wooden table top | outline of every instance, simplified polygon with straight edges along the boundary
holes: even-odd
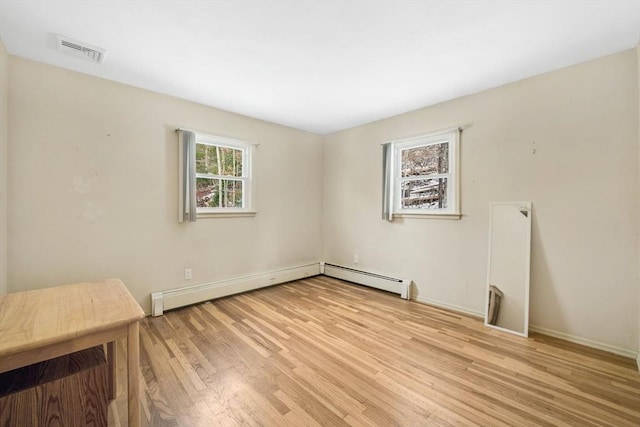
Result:
[[[32,350],[52,344],[71,340],[98,332],[132,323],[144,318],[144,312],[121,281],[117,279],[108,279],[103,281],[79,283],[23,292],[10,293],[0,297],[0,358]]]

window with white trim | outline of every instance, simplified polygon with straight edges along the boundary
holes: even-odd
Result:
[[[175,129],[178,133],[179,152],[178,175],[178,222],[193,222],[202,217],[252,216],[256,214],[253,199],[255,183],[253,179],[252,166],[256,144],[221,137],[198,133],[187,129]]]
[[[251,148],[249,144],[213,136],[196,134],[195,157],[196,186],[195,191],[197,213],[222,212],[245,210],[250,210],[251,206]]]
[[[437,215],[455,217],[459,217],[459,171],[458,162],[459,140],[459,130],[447,133],[426,135],[394,141],[391,146],[389,163],[387,172],[389,176],[389,203],[392,207],[391,216],[396,215]]]

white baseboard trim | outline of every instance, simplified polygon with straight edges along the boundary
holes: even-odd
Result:
[[[530,325],[529,329],[530,331],[557,338],[570,342],[583,345],[633,359],[639,360],[640,356],[637,352],[604,343],[581,337],[545,328],[533,325]]]
[[[484,318],[484,313],[479,312],[467,308],[430,299],[421,297],[416,297],[412,299],[424,304],[433,306],[468,315],[481,318]]]
[[[529,331],[538,333],[561,339],[566,341],[583,345],[633,359],[637,362],[639,372],[640,370],[640,352],[636,352],[596,341],[557,331],[545,328],[529,325]],[[469,315],[483,319],[485,314],[467,308],[454,305],[431,299],[416,296],[415,301],[436,307],[445,309],[460,313]]]
[[[320,263],[316,262],[303,265],[288,267],[271,271],[202,284],[178,288],[159,292],[151,293],[152,307],[152,316],[162,315],[164,311],[218,298],[287,282],[313,276],[320,274]]]

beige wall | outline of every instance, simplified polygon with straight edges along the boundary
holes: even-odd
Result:
[[[9,202],[9,292],[116,276],[121,278],[145,310],[150,311],[149,292],[268,271],[320,259],[321,201],[321,137],[185,101],[10,56],[10,85],[9,104],[11,113],[9,178],[11,183]],[[177,222],[177,138],[174,130],[177,125],[207,130],[217,134],[261,143],[256,153],[257,207],[259,212],[255,218],[220,218],[182,224]],[[193,269],[193,281],[183,281],[185,267]]]
[[[7,196],[8,186],[7,182],[8,132],[8,64],[9,56],[2,41],[0,41],[0,295],[7,293]]]
[[[479,313],[483,310],[486,273],[489,201],[530,200],[534,201],[531,292],[531,323],[535,326],[632,351],[639,348],[640,317],[638,247],[639,197],[638,58],[639,48],[346,131],[322,137],[14,57],[0,48],[0,93],[6,93],[8,61],[10,82],[8,138],[0,139],[5,147],[10,140],[8,219],[8,274],[9,292],[106,277],[121,277],[148,313],[150,292],[212,281],[319,260],[351,266],[355,252],[360,256],[360,268],[414,279],[420,299]],[[380,220],[381,142],[391,139],[470,122],[462,140],[462,220],[401,220],[390,223]],[[177,169],[176,126],[192,127],[262,143],[257,151],[258,215],[254,218],[208,219],[192,224],[177,224]],[[184,268],[193,268],[194,280],[183,281]]]
[[[361,268],[412,279],[416,285],[419,299],[443,304],[482,314],[485,301],[489,202],[532,200],[533,206],[530,322],[533,326],[604,344],[631,352],[638,348],[637,310],[638,152],[638,99],[635,49],[327,136],[324,149],[324,261],[352,266],[354,252],[358,254]],[[402,219],[391,223],[381,220],[381,146],[382,141],[472,122],[463,135],[461,146],[462,198],[462,220]]]

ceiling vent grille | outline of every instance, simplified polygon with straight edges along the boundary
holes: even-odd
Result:
[[[58,35],[57,38],[57,46],[58,50],[64,53],[85,59],[86,60],[97,63],[103,63],[104,57],[106,53],[106,50],[98,47],[92,46],[82,42]]]

